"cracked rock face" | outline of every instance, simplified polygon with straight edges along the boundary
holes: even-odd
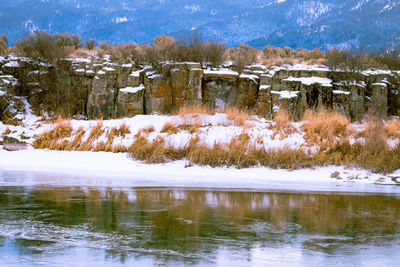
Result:
[[[399,115],[400,108],[399,75],[388,71],[368,71],[361,73],[353,73],[342,71],[330,71],[326,68],[306,69],[270,68],[249,66],[240,74],[228,68],[215,69],[202,69],[200,63],[162,63],[156,71],[150,66],[137,66],[133,64],[119,65],[102,60],[74,59],[60,60],[55,66],[20,58],[0,62],[0,91],[12,95],[25,96],[32,105],[56,113],[60,108],[70,116],[77,115],[92,119],[109,119],[140,114],[165,113],[178,109],[184,105],[196,105],[203,104],[212,108],[223,109],[232,105],[242,109],[256,110],[260,116],[271,118],[279,108],[283,108],[295,121],[301,119],[305,110],[325,108],[343,113],[353,121],[362,120],[367,113],[372,111],[378,115]],[[7,99],[0,92],[0,112],[7,107]]]

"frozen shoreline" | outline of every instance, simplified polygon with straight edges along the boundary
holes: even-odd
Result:
[[[346,192],[371,193],[383,193],[400,194],[400,188],[391,177],[400,177],[400,171],[390,175],[374,174],[366,170],[358,169],[349,169],[334,166],[326,167],[318,167],[314,169],[304,169],[292,171],[258,167],[243,169],[221,167],[217,168],[198,166],[187,167],[185,160],[162,164],[146,164],[131,159],[124,153],[116,154],[104,152],[75,152],[36,150],[27,150],[11,152],[0,149],[0,185],[31,185],[44,184],[72,186],[107,186],[122,187],[126,186],[147,187],[178,187],[234,189],[297,191]],[[341,179],[330,178],[333,172],[337,172]]]

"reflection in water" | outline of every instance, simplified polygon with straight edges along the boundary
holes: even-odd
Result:
[[[333,256],[347,256],[357,261],[366,256],[358,249],[371,247],[379,254],[379,248],[399,249],[400,200],[397,196],[383,195],[312,194],[209,191],[174,189],[149,189],[133,188],[129,189],[73,187],[61,188],[39,186],[35,187],[0,187],[0,262],[7,262],[7,256],[16,255],[9,262],[28,257],[30,261],[42,261],[62,254],[71,261],[74,256],[78,260],[86,259],[88,254],[98,258],[99,251],[103,251],[102,262],[125,263],[133,260],[150,263],[165,264],[173,263],[188,264],[220,263],[221,257],[226,261],[244,264],[251,262],[255,264],[281,262],[306,264],[311,257],[318,264],[334,264]],[[286,258],[274,258],[277,249],[293,255]],[[390,250],[385,249],[387,259],[391,264]]]

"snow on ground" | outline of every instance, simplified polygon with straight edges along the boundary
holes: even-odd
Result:
[[[4,150],[0,147],[0,178],[2,172],[23,172],[29,174],[35,172],[42,172],[87,177],[97,177],[104,182],[111,183],[115,185],[127,183],[144,186],[178,186],[232,188],[253,188],[269,190],[292,190],[374,192],[378,190],[400,193],[400,186],[380,187],[376,189],[375,184],[393,185],[400,182],[400,170],[389,175],[374,174],[366,170],[358,169],[347,169],[343,167],[321,167],[291,171],[258,167],[243,169],[221,167],[215,168],[199,166],[187,167],[187,161],[183,160],[165,164],[149,165],[133,160],[125,153],[114,154],[109,152],[67,152],[29,149],[24,151],[9,152]],[[184,147],[193,136],[186,130],[182,130],[175,134],[159,133],[166,122],[171,122],[177,126],[199,122],[201,126],[196,133],[202,143],[212,146],[216,143],[229,143],[231,139],[245,132],[250,136],[250,143],[267,149],[287,147],[292,148],[301,148],[305,141],[302,133],[298,131],[285,136],[271,128],[272,122],[263,118],[251,117],[244,126],[238,126],[223,113],[217,113],[213,115],[197,114],[188,114],[184,116],[150,115],[139,115],[129,118],[101,121],[103,128],[119,128],[123,123],[127,125],[131,133],[123,137],[117,137],[114,141],[114,145],[119,144],[128,146],[135,140],[135,136],[139,130],[150,126],[154,126],[154,131],[147,136],[148,140],[153,140],[158,136],[162,136],[168,145],[178,148]],[[35,136],[53,128],[53,124],[44,122],[30,112],[29,104],[24,100],[27,114],[20,114],[23,125],[19,126],[4,125],[0,121],[0,136],[8,129],[12,132],[7,134],[19,138],[24,135],[24,141],[31,144]],[[82,127],[89,133],[90,128],[96,125],[100,121],[70,120],[71,126],[76,130]],[[299,129],[304,122],[292,123],[293,128]],[[355,130],[363,125],[354,124]],[[107,139],[104,134],[98,141]]]
[[[0,171],[15,171],[27,173],[42,172],[53,174],[84,177],[96,177],[102,181],[116,185],[123,184],[133,184],[143,186],[177,186],[231,188],[251,188],[269,190],[343,191],[362,192],[388,191],[400,193],[400,187],[393,186],[377,189],[374,184],[393,185],[400,181],[400,170],[390,175],[374,174],[368,171],[360,169],[347,169],[343,167],[321,167],[291,171],[258,167],[243,169],[221,167],[215,168],[199,166],[188,167],[185,160],[164,164],[148,165],[132,159],[125,153],[116,154],[104,152],[75,152],[38,150],[30,149],[23,151],[10,152],[0,149]],[[224,114],[217,113],[216,115],[204,115],[206,121],[220,126],[208,127],[204,132],[199,134],[202,141],[210,146],[216,142],[225,142],[241,133],[243,129],[235,125],[226,126],[229,122]],[[144,115],[126,119],[103,121],[103,127],[115,127],[126,123],[134,134],[142,127],[153,125],[158,132],[167,120],[178,122],[185,119],[178,116],[148,116]],[[247,132],[254,140],[260,137],[265,147],[270,148],[286,146],[291,147],[296,147],[304,141],[300,133],[295,133],[291,137],[280,140],[279,136],[270,140],[271,129],[266,128],[262,130],[262,124],[267,125],[268,121],[261,119],[256,127],[249,128]],[[192,136],[186,132],[181,132],[175,135],[164,135],[168,143],[176,147],[184,147]],[[83,126],[88,127],[95,125],[96,121],[86,121],[72,120],[71,123],[74,128]],[[48,125],[39,127],[35,132],[42,132],[52,126]],[[153,139],[160,134],[155,131],[149,135],[148,139]],[[128,145],[132,140],[120,139],[121,143]]]
[[[329,167],[291,171],[270,169],[262,167],[244,169],[226,168],[216,168],[196,166],[188,167],[185,161],[177,161],[172,163],[151,165],[132,160],[125,153],[115,154],[104,152],[73,152],[33,150],[10,152],[0,149],[0,184],[6,185],[12,183],[14,179],[1,179],[2,175],[9,175],[13,173],[34,179],[40,179],[41,175],[52,175],[55,179],[46,182],[59,185],[86,185],[109,186],[153,186],[225,188],[233,188],[267,190],[314,191],[361,192],[400,193],[400,186],[384,186],[375,184],[395,184],[390,178],[377,174],[372,174],[368,171],[357,169],[346,169],[342,167]],[[338,179],[330,177],[336,172]],[[58,179],[61,175],[64,179]]]

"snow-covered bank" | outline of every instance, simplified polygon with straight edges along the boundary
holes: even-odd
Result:
[[[58,151],[30,150],[11,152],[0,150],[0,185],[10,185],[31,183],[35,184],[39,182],[58,185],[113,186],[163,186],[205,188],[233,188],[267,190],[312,191],[359,192],[375,192],[400,194],[400,189],[392,177],[379,174],[373,174],[365,170],[355,169],[346,169],[342,167],[320,167],[313,169],[305,169],[292,171],[278,170],[262,167],[244,169],[228,168],[216,168],[196,166],[186,167],[186,161],[177,161],[172,163],[151,165],[132,160],[124,153],[117,154],[102,152],[70,152]],[[400,176],[400,171],[391,175]],[[51,179],[40,180],[50,176]]]

